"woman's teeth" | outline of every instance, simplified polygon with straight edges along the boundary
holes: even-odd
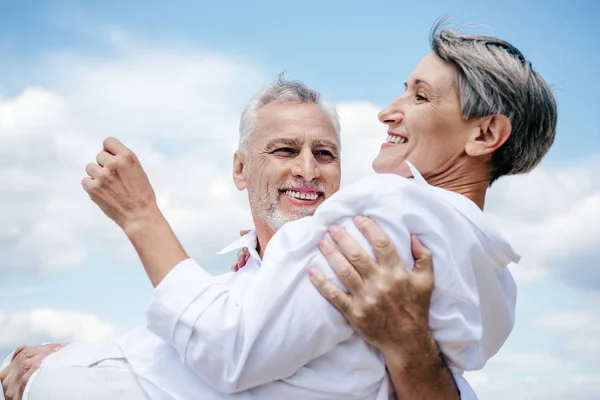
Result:
[[[399,144],[403,144],[408,142],[409,141],[405,138],[399,136],[393,135],[388,135],[386,142],[390,143]]]

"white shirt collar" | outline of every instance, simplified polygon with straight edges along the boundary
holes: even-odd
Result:
[[[518,263],[521,257],[512,248],[509,243],[502,239],[502,235],[489,223],[484,213],[473,201],[462,195],[445,189],[430,185],[427,182],[414,165],[407,161],[405,161],[409,167],[413,176],[415,183],[423,187],[428,187],[435,191],[449,203],[458,211],[475,224],[479,229],[488,239],[495,251],[495,255],[500,258],[501,261],[505,266],[512,262]]]
[[[256,259],[260,261],[260,256],[256,250],[257,246],[257,235],[255,230],[252,230],[246,234],[216,253],[220,255],[228,253],[239,250],[243,248],[248,248],[251,257]]]

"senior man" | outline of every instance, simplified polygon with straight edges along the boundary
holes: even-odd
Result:
[[[339,121],[334,109],[321,102],[318,93],[299,83],[280,80],[252,100],[242,116],[240,127],[240,149],[234,157],[234,180],[239,189],[247,189],[256,230],[238,240],[223,250],[232,252],[245,247],[250,249],[250,262],[244,269],[244,274],[260,268],[261,258],[271,237],[284,223],[312,214],[322,201],[338,190],[340,182],[340,162]],[[229,398],[226,394],[219,393],[206,385],[185,365],[172,347],[142,327],[117,340],[109,339],[93,343],[75,343],[62,349],[54,345],[20,349],[12,363],[0,375],[8,400],[19,399],[23,389],[22,378],[30,379],[23,399],[36,400],[56,398],[119,399],[158,398],[173,399],[218,398]],[[373,307],[368,318],[356,318],[350,308],[342,309],[354,327],[381,351],[386,361],[396,394],[403,399],[446,399],[459,398],[456,388],[427,326],[427,317],[432,284],[431,261],[425,249],[415,244],[417,263],[416,271],[403,278],[405,285],[398,285],[392,311],[384,295],[372,297],[382,299],[381,307]],[[98,158],[98,164],[88,166],[88,174],[96,179],[87,181],[86,185],[103,184],[96,168],[105,168],[114,171],[106,178],[126,181],[132,185],[127,188],[137,194],[138,203],[121,203],[120,208],[103,208],[125,231],[133,242],[143,240],[138,212],[145,209],[142,203],[155,203],[154,195],[135,156],[116,139],[107,139]],[[286,393],[276,381],[231,396],[237,398],[272,398],[274,394]],[[376,251],[384,272],[404,267],[395,255],[392,245]],[[455,376],[464,399],[475,398],[468,385],[460,376]],[[155,287],[164,279],[164,275],[150,266],[148,272]],[[154,265],[169,264],[173,255],[164,253],[154,257]],[[377,238],[382,234],[373,224],[367,224],[365,231],[366,237]],[[322,394],[300,394],[289,387],[290,398],[321,398]],[[216,278],[225,284],[235,278],[232,273]],[[39,371],[35,372],[35,366],[49,353],[55,353],[43,362]],[[91,198],[103,205],[96,196],[96,191],[90,190]],[[166,223],[157,228],[171,231]],[[298,182],[298,187],[288,185],[289,181]],[[315,379],[306,374],[299,379]],[[353,366],[350,362],[347,371],[352,372]],[[327,374],[326,364],[320,372]],[[332,387],[343,384],[330,382]],[[398,275],[393,273],[389,276],[398,279]],[[289,195],[280,196],[282,190]]]

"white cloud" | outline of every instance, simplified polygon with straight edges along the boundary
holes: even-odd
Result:
[[[489,196],[487,211],[494,222],[522,255],[523,259],[520,265],[512,268],[516,276],[526,280],[536,280],[551,273],[558,279],[568,282],[580,288],[591,290],[600,290],[600,271],[596,267],[600,254],[600,249],[597,245],[600,234],[600,181],[596,178],[600,172],[600,156],[589,160],[568,166],[539,168],[529,175],[506,178],[494,185]]]
[[[237,139],[238,117],[247,99],[264,81],[258,69],[247,62],[182,47],[149,48],[129,40],[120,40],[112,55],[104,58],[93,58],[71,54],[48,54],[43,60],[43,67],[32,72],[44,71],[34,77],[42,86],[23,88],[18,94],[0,99],[0,249],[4,257],[0,270],[53,270],[85,264],[89,250],[101,245],[104,250],[119,255],[134,256],[122,234],[87,198],[80,186],[86,164],[94,159],[105,136],[116,136],[135,150],[151,178],[165,211],[184,240],[198,239],[198,233],[204,233],[209,242],[219,242],[224,231],[234,231],[250,224],[244,197],[231,191],[230,164],[230,149]],[[10,83],[11,73],[5,71],[0,85]],[[26,72],[14,70],[21,79]]]
[[[0,312],[0,325],[2,329],[2,335],[0,335],[0,348],[9,352],[22,344],[31,345],[37,345],[45,342],[56,343],[66,343],[76,341],[97,340],[119,331],[116,325],[103,321],[95,315],[70,311],[45,308],[40,308],[27,311],[8,314]],[[0,354],[0,359],[4,359],[5,354]]]
[[[565,359],[573,360],[589,367],[595,367],[600,370],[600,312],[581,311],[576,313],[571,313],[557,314],[540,317],[537,322],[542,327],[548,328],[553,331],[558,336],[560,345],[557,350],[562,354]]]
[[[600,369],[585,368],[572,359],[566,358],[545,353],[501,353],[490,360],[484,370],[465,373],[466,378],[476,392],[480,399],[491,400],[509,399],[514,400],[557,400],[567,398],[587,400],[600,398]]]
[[[373,173],[371,165],[372,161],[378,153],[381,145],[386,136],[386,128],[377,120],[377,115],[380,110],[380,106],[367,102],[345,102],[338,104],[338,110],[342,127],[342,185],[350,183],[353,181],[369,175]]]

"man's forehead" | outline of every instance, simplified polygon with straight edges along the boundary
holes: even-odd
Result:
[[[256,117],[254,128],[255,139],[262,143],[279,141],[286,142],[290,145],[300,145],[309,144],[313,146],[325,146],[335,148],[339,147],[338,139],[332,121],[322,108],[314,104],[281,102],[276,102],[267,105],[258,110]]]

